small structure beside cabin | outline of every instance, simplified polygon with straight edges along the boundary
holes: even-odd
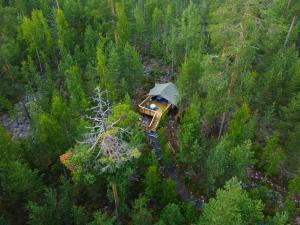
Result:
[[[178,102],[178,98],[179,94],[177,89],[175,85],[171,82],[167,83],[161,84],[155,84],[155,87],[151,89],[149,93],[148,92],[148,97],[141,103],[139,105],[138,109],[140,113],[153,117],[148,127],[150,131],[156,131],[156,130],[161,119],[164,114],[166,114],[171,107],[176,107]]]

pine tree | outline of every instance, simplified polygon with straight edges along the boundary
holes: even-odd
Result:
[[[39,68],[40,72],[43,73],[45,69],[44,63],[48,62],[51,55],[53,51],[53,42],[49,27],[45,18],[42,12],[37,10],[33,10],[31,14],[31,18],[25,17],[23,19],[20,30],[20,38],[26,42],[28,46],[27,50],[31,57],[35,59]]]
[[[156,199],[158,198],[161,185],[160,184],[160,180],[157,166],[154,165],[149,167],[145,175],[145,182],[144,180],[145,186],[145,192],[146,196],[150,199],[152,198]]]
[[[206,154],[202,148],[203,137],[201,125],[201,108],[198,97],[194,96],[183,117],[177,133],[178,133],[178,139],[180,147],[179,157],[180,161],[184,163],[188,168],[198,168],[203,166],[196,163],[198,161],[202,161],[206,159]]]
[[[72,111],[59,95],[53,95],[51,102],[50,112],[41,112],[33,115],[33,139],[29,150],[31,155],[31,159],[34,164],[44,169],[52,162],[58,162],[59,157],[64,151],[72,146],[81,133],[84,126],[84,122],[79,118],[77,113]]]
[[[72,31],[68,23],[65,18],[64,14],[62,10],[58,9],[56,12],[56,16],[55,20],[56,24],[57,40],[57,44],[61,54],[61,57],[65,57],[67,53],[73,52],[72,51],[74,47],[73,39],[72,35]]]
[[[131,213],[131,217],[133,225],[140,225],[138,224],[151,225],[152,223],[152,219],[151,210],[149,210],[147,206],[148,202],[148,200],[144,197],[142,196],[140,197],[134,201],[133,205],[133,209]]]
[[[189,57],[188,57],[182,65],[180,72],[178,76],[176,84],[179,90],[180,96],[180,101],[183,106],[188,104],[193,95],[197,94],[199,95],[201,91],[198,82],[201,78],[202,73],[201,58],[199,54],[196,53]]]
[[[259,201],[253,200],[249,198],[246,192],[242,190],[242,189],[236,178],[233,178],[227,182],[224,188],[217,191],[216,197],[212,199],[205,205],[204,209],[203,214],[200,219],[198,224],[205,225],[213,225],[222,224],[226,225],[233,224],[261,224],[263,221],[263,214],[262,212],[263,208],[263,204]],[[223,206],[226,205],[226,207]]]
[[[29,212],[29,221],[28,221],[30,225],[41,225],[46,223],[53,224],[65,223],[66,224],[74,224],[78,225],[86,223],[86,217],[82,208],[75,205],[75,201],[73,191],[71,186],[69,182],[63,180],[62,184],[60,186],[60,195],[53,189],[46,189],[44,194],[44,198],[41,204],[32,201],[28,203],[27,208]]]
[[[268,176],[276,174],[284,163],[285,156],[283,151],[279,144],[279,135],[278,133],[274,133],[267,141],[265,148],[263,149],[262,158],[262,162],[265,173]]]
[[[120,43],[116,43],[117,45],[120,44],[120,46],[124,46],[129,40],[130,36],[129,29],[128,20],[125,11],[124,3],[120,2],[117,2],[116,5],[116,15],[117,19],[116,28],[116,32],[118,36],[118,42]]]
[[[181,212],[180,206],[173,203],[170,203],[162,210],[159,221],[155,224],[159,225],[163,224],[168,225],[179,225],[184,223],[184,218]]]
[[[222,134],[227,116],[227,112],[233,109],[238,100],[246,102],[252,87],[253,83],[251,75],[251,65],[254,61],[257,48],[255,48],[259,35],[260,26],[256,21],[260,6],[258,2],[246,1],[237,1],[227,0],[214,7],[215,7],[210,16],[210,24],[209,28],[211,37],[211,41],[218,55],[215,61],[211,61],[212,64],[208,65],[212,71],[207,71],[208,73],[205,77],[207,80],[203,83],[203,87],[207,87],[208,103],[212,105],[207,108],[213,107],[213,111],[219,112],[219,110],[223,111],[219,131],[219,139]],[[239,99],[239,95],[242,90],[246,90],[243,95],[244,99]],[[206,84],[210,81],[217,82],[217,84]],[[216,100],[220,96],[224,96],[223,98]]]
[[[71,66],[70,68],[65,71],[66,75],[66,90],[68,91],[70,102],[70,106],[74,112],[84,112],[87,108],[89,104],[89,103],[85,95],[84,91],[82,87],[82,81],[80,71],[78,67],[79,66]]]
[[[141,7],[137,6],[136,7],[134,10],[134,16],[135,20],[134,27],[134,42],[140,51],[143,52],[145,51],[144,46],[145,48],[145,42],[146,34],[145,36],[146,28],[145,19]]]
[[[232,147],[230,142],[224,138],[210,151],[207,161],[208,184],[208,191],[210,192],[220,187],[229,179],[234,176],[243,181],[246,177],[246,168],[254,164],[253,156],[254,156],[253,152],[251,148],[251,142],[246,140],[243,144]]]

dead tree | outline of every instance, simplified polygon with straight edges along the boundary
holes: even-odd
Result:
[[[88,127],[89,132],[84,135],[84,140],[78,143],[91,146],[87,149],[87,154],[96,153],[95,161],[99,161],[102,162],[101,168],[101,172],[109,172],[115,174],[120,166],[131,159],[139,156],[139,151],[136,149],[130,147],[123,139],[124,135],[129,133],[127,129],[118,127],[117,125],[121,118],[113,122],[109,121],[109,116],[112,110],[112,107],[109,101],[108,96],[108,91],[103,91],[101,92],[100,88],[96,88],[96,94],[92,100],[95,105],[89,111],[90,115],[86,117],[92,122],[92,126]],[[115,205],[115,211],[117,222],[120,225],[119,204],[120,200],[119,199],[118,191],[116,182],[111,182]]]

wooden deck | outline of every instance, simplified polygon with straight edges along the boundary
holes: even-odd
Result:
[[[148,128],[152,131],[156,131],[157,128],[160,121],[162,117],[169,109],[171,105],[172,104],[166,104],[156,101],[151,101],[151,99],[149,95],[139,106],[139,112],[150,116],[152,117],[152,119],[150,123]],[[148,106],[151,104],[155,104],[157,108],[158,109],[153,110],[146,107],[144,106]]]

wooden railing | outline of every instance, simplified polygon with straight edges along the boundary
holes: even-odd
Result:
[[[172,104],[168,104],[167,109],[166,107],[164,111],[156,112],[152,119],[150,123],[149,128],[154,131],[156,130],[159,123],[161,119],[169,109],[171,105]]]
[[[139,107],[143,107],[143,106],[146,102],[150,100],[151,96],[148,96],[143,102],[139,104]]]
[[[156,111],[149,109],[145,107],[139,106],[139,112],[146,114],[150,116],[154,116],[156,113]]]
[[[155,131],[156,130],[158,125],[160,121],[160,120],[169,109],[171,105],[172,104],[167,104],[169,105],[165,108],[159,108],[159,110],[153,110],[146,107],[144,106],[148,103],[150,103],[150,101],[151,97],[149,96],[141,103],[140,103],[138,108],[140,113],[146,114],[153,117],[148,127],[153,131]]]
[[[155,121],[158,123],[157,121],[158,121],[161,119],[156,117],[158,117],[158,113],[156,111],[149,125],[149,128],[151,128]],[[157,124],[155,124],[154,128],[153,126],[154,130],[155,130],[157,126]]]
[[[142,113],[146,114],[150,116],[153,116],[154,118],[156,111],[148,108],[147,108],[144,106],[146,102],[150,102],[150,98],[152,97],[148,96],[143,102],[139,104],[139,111]]]

